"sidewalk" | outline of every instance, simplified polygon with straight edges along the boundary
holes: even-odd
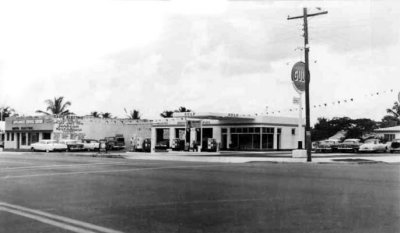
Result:
[[[307,163],[306,158],[291,158],[291,152],[286,151],[284,152],[275,152],[230,152],[232,153],[224,152],[165,152],[150,153],[132,152],[127,152],[121,156],[127,159],[146,160],[162,160],[177,161],[200,162],[223,163],[236,163],[259,162],[290,163]],[[312,154],[312,163],[375,163],[379,162],[386,163],[400,163],[400,154],[378,154],[374,155],[352,154]]]

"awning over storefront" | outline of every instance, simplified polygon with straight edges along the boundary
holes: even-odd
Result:
[[[202,112],[197,113],[195,112],[177,112],[179,113],[174,113],[173,116],[175,118],[197,119],[201,119],[220,120],[251,120],[255,118],[254,116],[232,113],[222,113]]]

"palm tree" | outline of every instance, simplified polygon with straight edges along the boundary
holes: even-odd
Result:
[[[391,109],[389,108],[387,109],[387,113],[388,113],[397,118],[399,118],[400,116],[400,107],[399,102],[395,102],[392,108]]]
[[[102,114],[100,112],[94,111],[90,113],[90,116],[97,118],[100,118]]]
[[[174,111],[170,111],[166,110],[164,112],[160,113],[160,116],[164,118],[172,118]]]
[[[7,107],[1,107],[0,110],[0,121],[5,121],[3,120],[7,117],[18,115],[19,114],[16,114],[14,109],[9,106],[5,106]]]
[[[102,118],[106,118],[107,119],[112,118],[112,114],[109,112],[105,112],[101,114]]]
[[[126,114],[128,117],[128,119],[139,120],[141,117],[140,111],[135,109],[131,110],[128,114],[128,112],[125,107],[124,110]]]
[[[175,112],[191,112],[191,110],[185,107],[181,106],[181,108],[180,106],[178,110],[175,110]]]
[[[36,113],[41,113],[47,115],[51,115],[62,116],[74,114],[71,112],[69,112],[68,107],[71,106],[71,102],[69,101],[63,103],[64,97],[60,96],[62,97],[54,97],[54,100],[49,99],[45,100],[45,102],[47,105],[46,111],[38,110],[37,109]]]

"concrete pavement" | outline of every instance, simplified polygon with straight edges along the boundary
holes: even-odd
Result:
[[[182,161],[191,162],[234,163],[261,162],[292,163],[307,163],[306,158],[291,158],[291,152],[286,151],[280,152],[272,151],[274,152],[200,152],[162,152],[152,153],[130,152],[120,155],[126,159],[147,160],[159,160]],[[337,153],[333,154],[323,153],[312,153],[312,163],[363,163],[372,162],[395,163],[400,163],[400,154],[390,154],[386,153],[374,154],[360,154],[352,153],[344,154]]]

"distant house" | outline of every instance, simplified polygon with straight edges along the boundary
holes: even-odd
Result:
[[[334,135],[328,138],[330,140],[338,140],[340,141],[344,139],[347,133],[348,132],[344,130],[340,130],[342,131],[339,131]]]
[[[396,138],[396,139],[400,138],[400,126],[393,126],[395,127],[380,128],[373,131],[377,134],[377,135],[385,140],[390,141]]]

